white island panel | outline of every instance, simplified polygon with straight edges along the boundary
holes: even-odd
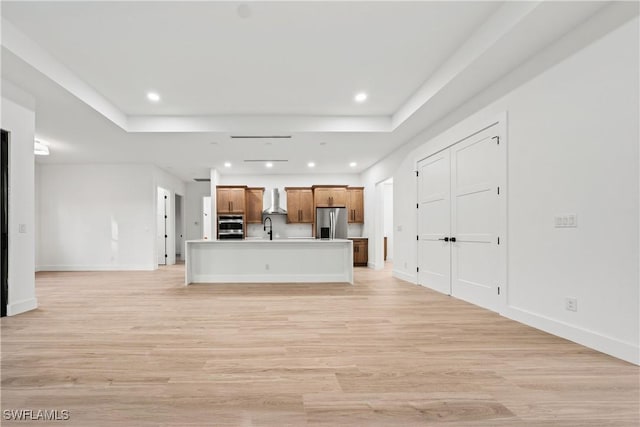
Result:
[[[353,283],[353,252],[351,240],[288,239],[271,241],[267,240],[213,241],[204,240],[185,242],[186,250],[185,283],[271,283],[310,282]]]

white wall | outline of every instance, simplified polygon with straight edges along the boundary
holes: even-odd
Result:
[[[338,185],[361,186],[361,179],[359,174],[326,175],[322,174],[296,175],[288,174],[280,175],[220,175],[220,185],[246,185],[250,187],[264,187],[263,210],[271,205],[271,188],[278,188],[280,196],[280,206],[286,210],[287,206],[287,199],[285,187],[310,187],[314,185]],[[312,224],[286,224],[286,215],[270,215],[273,223],[273,238],[298,237],[312,237]],[[248,224],[247,231],[247,237],[255,237],[266,236],[263,226],[259,224]],[[361,237],[363,232],[363,226],[359,224],[348,224],[348,237]],[[365,211],[365,223],[368,218],[368,212]]]
[[[0,127],[10,132],[9,141],[9,233],[8,238],[9,244],[8,298],[7,315],[13,315],[37,308],[34,274],[35,268],[35,254],[34,245],[36,226],[34,214],[34,155],[33,150],[35,131],[35,115],[32,101],[28,95],[3,82]],[[22,223],[26,228],[26,233],[20,233],[19,228]],[[5,96],[11,96],[11,100]]]
[[[156,226],[155,207],[156,203],[153,168],[147,165],[43,164],[41,168],[39,219],[41,223],[41,270],[151,270],[156,268],[155,235]]]
[[[408,143],[408,148],[423,143],[414,149],[399,151],[364,174],[367,189],[390,175],[394,176],[395,275],[414,282],[416,274],[416,180],[414,171],[418,160],[493,121],[506,110],[508,139],[508,276],[506,305],[499,310],[504,315],[635,363],[640,363],[639,346],[639,177],[638,18],[635,18],[437,136],[428,138],[429,130]],[[579,226],[575,229],[558,229],[553,227],[554,214],[577,213]],[[578,298],[578,312],[565,311],[564,300],[568,296]]]
[[[156,238],[157,222],[157,187],[162,186],[174,194],[187,192],[183,182],[155,166],[135,164],[41,164],[40,168],[38,219],[40,223],[40,270],[48,271],[99,270],[152,270],[157,268],[158,243]]]
[[[202,221],[203,209],[203,197],[210,196],[211,192],[210,182],[191,182],[186,185],[186,195],[183,200],[185,204],[185,214],[186,240],[195,240],[202,239],[203,235],[203,227]]]

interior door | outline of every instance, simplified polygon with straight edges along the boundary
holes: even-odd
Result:
[[[166,265],[167,261],[167,249],[166,245],[167,227],[166,223],[167,221],[167,196],[162,188],[158,188],[157,195],[157,261],[158,265]]]
[[[450,224],[451,213],[450,192],[450,150],[445,150],[418,162],[418,283],[422,285],[446,294],[451,294],[450,245],[448,241],[451,229]]]
[[[497,185],[498,181],[497,164],[498,154],[496,141],[489,132],[485,132],[451,147],[451,181],[452,213],[451,236],[455,238],[451,243],[451,283],[453,296],[495,311],[498,306],[497,284],[498,280],[498,226],[499,210]]]

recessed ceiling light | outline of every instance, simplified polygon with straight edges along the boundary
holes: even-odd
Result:
[[[348,165],[351,167],[356,167],[357,165],[357,163],[356,162],[352,162]]]
[[[50,153],[48,145],[50,145],[46,142],[38,140],[34,140],[34,153],[35,155],[39,155],[48,156]]]
[[[308,165],[308,167],[312,168],[315,167],[315,163],[313,162],[309,162]]]
[[[366,101],[367,97],[367,94],[363,92],[356,94],[354,98],[356,102],[362,103],[362,102]]]
[[[160,97],[158,93],[154,92],[149,92],[147,93],[147,97],[150,101],[154,102],[158,102],[160,101]]]
[[[273,167],[273,163],[269,162],[268,162],[264,165],[268,168],[272,168]]]
[[[229,162],[225,162],[224,165],[224,167],[229,168],[231,167],[231,163]]]

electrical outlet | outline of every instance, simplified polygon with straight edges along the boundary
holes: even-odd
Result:
[[[577,312],[578,308],[577,303],[577,298],[570,297],[566,297],[565,300],[565,306],[566,310],[570,311]]]
[[[265,270],[269,270],[270,269],[270,265],[269,264],[265,264]]]
[[[397,229],[397,232],[402,232],[402,225],[398,225],[396,229]]]
[[[27,225],[25,224],[19,224],[18,231],[20,233],[27,233]]]

